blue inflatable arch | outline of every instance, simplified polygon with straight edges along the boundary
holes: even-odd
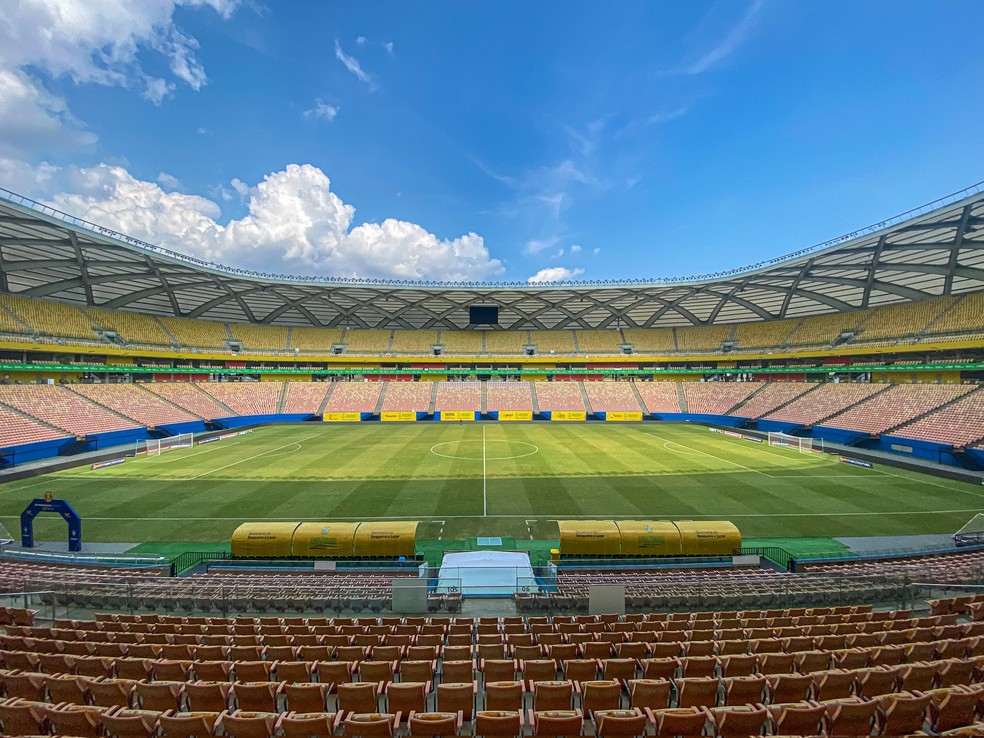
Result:
[[[39,514],[49,512],[60,514],[67,521],[69,530],[68,541],[68,551],[73,552],[78,552],[82,550],[81,530],[82,526],[81,518],[66,500],[46,498],[35,498],[21,514],[21,526],[22,548],[33,548],[35,544],[33,527],[34,519]]]

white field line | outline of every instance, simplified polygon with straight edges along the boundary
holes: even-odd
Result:
[[[486,438],[486,426],[483,424],[482,429],[483,436],[482,443],[483,481],[483,517],[487,517],[487,483]]]
[[[700,454],[731,465],[736,466],[750,472],[756,473],[771,478],[779,478],[772,475],[728,459],[723,458],[680,443],[651,433],[646,432],[645,435],[664,441],[664,449],[668,443],[690,450],[690,452]],[[682,453],[686,454],[686,452],[674,452],[677,453]]]
[[[224,448],[226,449],[234,445],[239,445],[239,441],[226,444],[216,444],[209,448],[189,454],[183,455],[178,455],[174,457],[160,461],[152,465],[160,465],[190,458],[199,455],[212,452]]]
[[[229,464],[209,470],[193,477],[181,481],[193,481],[212,473],[226,469],[239,464],[244,463],[287,448],[296,445],[301,441],[307,440],[322,435],[319,433],[317,434],[312,434],[303,438],[296,442],[289,443],[267,451],[259,453],[241,460],[233,462]]]
[[[727,517],[736,518],[789,517],[850,517],[940,515],[956,513],[983,513],[984,509],[948,509],[946,510],[924,510],[916,511],[817,513],[746,513],[742,514],[724,513],[696,514],[688,512],[679,514],[668,512],[664,515],[678,515],[693,518],[719,519]],[[86,516],[84,520],[95,521],[128,521],[189,522],[214,520],[219,521],[242,521],[242,516],[228,517],[205,516],[201,517],[108,517]],[[250,520],[275,522],[286,521],[323,521],[324,516],[316,517],[273,517],[251,516]],[[547,514],[531,519],[528,513],[489,516],[495,518],[523,518],[529,520],[558,520],[557,514]],[[408,515],[406,516],[381,516],[371,518],[375,520],[435,520],[434,516],[422,515]],[[644,513],[633,514],[606,514],[607,517],[615,519],[636,519]],[[600,515],[596,514],[563,515],[564,519],[575,518],[596,519]],[[366,516],[347,517],[331,515],[333,520],[365,520]],[[460,515],[445,515],[442,519],[473,519],[478,516]],[[0,515],[0,519],[19,519],[20,515]]]

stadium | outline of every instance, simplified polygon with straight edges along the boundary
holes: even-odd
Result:
[[[622,2],[615,13],[593,3],[513,3],[505,13],[475,3],[255,3],[248,0],[19,0],[4,7],[0,24],[0,735],[96,738],[286,738],[456,736],[984,736],[984,183],[980,181],[980,5],[788,3],[668,3]]]
[[[8,697],[89,695],[97,707],[46,715],[54,729],[99,720],[112,733],[114,707],[164,708],[217,706],[228,731],[271,727],[278,703],[272,688],[300,669],[323,719],[359,711],[360,687],[387,683],[388,714],[425,712],[428,698],[459,722],[479,704],[511,725],[528,684],[539,724],[544,703],[562,710],[554,720],[615,719],[677,732],[697,723],[763,725],[768,721],[884,721],[929,699],[893,692],[961,683],[977,652],[984,450],[984,323],[984,188],[977,186],[814,248],[730,272],[676,280],[552,285],[402,283],[313,279],[243,272],[171,253],[3,190],[0,205],[2,519],[22,537],[9,536],[2,568],[11,608],[2,677]],[[861,716],[839,717],[837,700],[871,688]],[[0,720],[42,720],[16,698]],[[791,704],[811,694],[833,700],[801,714]],[[246,620],[249,645],[225,633]],[[35,617],[51,618],[55,628],[23,627]],[[155,687],[177,679],[181,698]],[[426,678],[441,661],[441,685]]]

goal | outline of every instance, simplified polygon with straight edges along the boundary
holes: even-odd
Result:
[[[136,451],[137,455],[145,454],[148,455],[159,455],[168,451],[184,448],[188,448],[192,446],[194,442],[194,433],[184,433],[176,436],[158,439],[149,439],[137,442],[137,447]]]
[[[796,449],[803,453],[807,453],[815,451],[820,452],[824,451],[823,440],[819,438],[798,437],[776,432],[768,432],[768,442],[769,446],[783,446]]]

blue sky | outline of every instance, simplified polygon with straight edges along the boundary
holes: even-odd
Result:
[[[701,2],[270,2],[227,0],[13,0],[0,25],[0,185],[138,237],[226,264],[282,273],[429,279],[507,280],[594,279],[695,274],[755,262],[831,238],[984,179],[984,57],[979,50],[984,4],[977,2],[783,2],[776,0]]]

